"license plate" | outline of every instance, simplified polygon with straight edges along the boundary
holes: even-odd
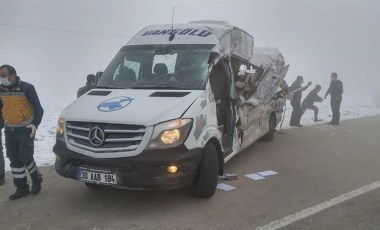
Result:
[[[108,171],[97,170],[93,170],[79,167],[77,176],[79,181],[80,181],[97,184],[110,185],[117,185],[118,181],[117,173]]]

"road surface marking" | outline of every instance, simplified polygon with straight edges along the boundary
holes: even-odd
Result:
[[[376,189],[380,187],[380,180],[375,182],[355,190],[341,195],[312,207],[308,208],[279,220],[274,221],[267,225],[260,227],[256,228],[256,230],[275,230],[286,226],[315,214],[331,207],[349,200],[368,192]]]

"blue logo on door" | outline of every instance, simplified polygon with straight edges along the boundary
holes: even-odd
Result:
[[[127,106],[131,103],[133,99],[129,97],[121,96],[123,97],[118,97],[107,100],[101,103],[98,107],[99,110],[105,112],[109,112],[119,110]]]

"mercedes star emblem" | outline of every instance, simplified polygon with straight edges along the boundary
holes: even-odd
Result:
[[[97,127],[93,127],[89,132],[89,139],[91,144],[98,147],[99,146],[100,146],[104,143],[105,139],[105,136],[104,132],[101,128]]]

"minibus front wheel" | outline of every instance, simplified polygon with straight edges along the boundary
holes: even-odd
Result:
[[[218,176],[218,160],[217,151],[215,147],[212,143],[207,143],[202,151],[202,155],[200,163],[196,174],[191,184],[191,191],[194,196],[198,197],[207,198],[212,196],[215,192],[217,184]]]

